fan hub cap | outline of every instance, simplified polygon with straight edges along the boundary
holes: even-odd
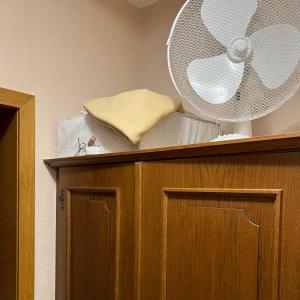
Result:
[[[252,51],[252,47],[251,42],[248,38],[244,37],[239,37],[232,40],[229,47],[227,49],[227,54],[230,60],[235,63],[239,63],[244,61],[251,55]]]

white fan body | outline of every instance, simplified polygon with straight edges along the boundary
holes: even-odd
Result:
[[[274,0],[188,0],[181,9],[173,25],[168,42],[168,61],[170,73],[174,84],[183,99],[189,103],[200,115],[214,120],[228,122],[247,122],[268,114],[278,108],[284,103],[300,88],[300,7],[299,0],[288,0],[284,1]]]

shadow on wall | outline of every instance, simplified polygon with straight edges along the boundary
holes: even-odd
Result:
[[[300,131],[300,91],[294,96],[294,97],[284,104],[281,108],[274,112],[269,115],[257,120],[253,121],[253,132],[255,136],[262,135],[267,135],[284,133],[295,132]]]

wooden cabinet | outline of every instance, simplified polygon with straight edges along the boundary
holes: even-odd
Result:
[[[95,167],[64,168],[59,171],[59,179],[57,217],[57,262],[56,299],[88,300],[97,299],[105,300],[116,299],[134,299],[134,256],[135,246],[134,239],[135,221],[134,212],[136,187],[135,178],[137,173],[135,164],[120,164]]]
[[[58,168],[58,197],[64,192],[66,200],[64,209],[58,201],[57,214],[57,299],[80,300],[98,299],[175,300],[218,300],[222,299],[263,300],[300,300],[300,135],[278,136],[209,144],[79,158],[71,158],[45,161],[51,166]]]

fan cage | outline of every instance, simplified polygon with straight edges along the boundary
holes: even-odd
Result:
[[[189,82],[187,75],[187,67],[194,60],[200,58],[206,58],[221,55],[227,52],[225,47],[216,40],[207,29],[201,18],[201,7],[204,0],[188,0],[184,5],[178,14],[173,25],[168,42],[168,64],[171,77],[176,88],[183,100],[188,102],[202,117],[218,121],[229,122],[244,122],[260,118],[274,111],[280,107],[294,95],[299,90],[300,84],[300,61],[293,73],[283,85],[274,90],[266,88],[251,65],[250,60],[245,62],[245,71],[241,85],[235,96],[227,102],[223,104],[211,104],[200,98],[195,92]],[[284,1],[276,0],[258,0],[258,8],[247,29],[246,36],[249,36],[258,31],[269,26],[279,24],[290,24],[300,30],[300,0],[288,0]]]

